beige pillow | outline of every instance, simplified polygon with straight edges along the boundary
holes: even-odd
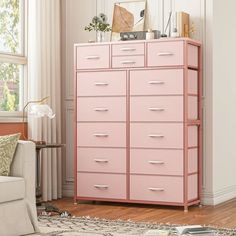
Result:
[[[18,141],[20,137],[20,134],[12,134],[14,135],[0,136],[0,176],[8,176],[10,173],[10,168],[13,158]]]

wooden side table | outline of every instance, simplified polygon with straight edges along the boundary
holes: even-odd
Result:
[[[37,166],[37,170],[36,177],[37,181],[36,188],[36,203],[38,206],[41,205],[42,201],[41,199],[42,195],[41,186],[41,177],[42,173],[41,162],[41,157],[40,153],[41,149],[49,148],[53,149],[54,148],[60,148],[65,147],[65,144],[48,143],[44,144],[37,144],[36,142],[36,150]]]

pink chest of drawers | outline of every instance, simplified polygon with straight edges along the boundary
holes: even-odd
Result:
[[[76,141],[75,160],[75,201],[82,200],[114,201],[182,206],[187,210],[189,206],[200,203],[202,175],[202,112],[201,43],[188,39],[168,39],[164,40],[106,43],[102,44],[75,44],[76,119],[75,132]]]

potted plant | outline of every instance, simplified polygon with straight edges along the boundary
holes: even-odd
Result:
[[[85,27],[85,31],[90,31],[88,32],[95,31],[96,31],[97,35],[97,42],[103,42],[105,39],[105,32],[110,32],[111,30],[110,24],[107,21],[107,16],[105,14],[101,13],[97,16],[94,16],[91,23],[87,26]]]

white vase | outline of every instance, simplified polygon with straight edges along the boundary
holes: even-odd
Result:
[[[99,31],[96,32],[97,36],[97,42],[104,42],[105,40],[105,32]]]

